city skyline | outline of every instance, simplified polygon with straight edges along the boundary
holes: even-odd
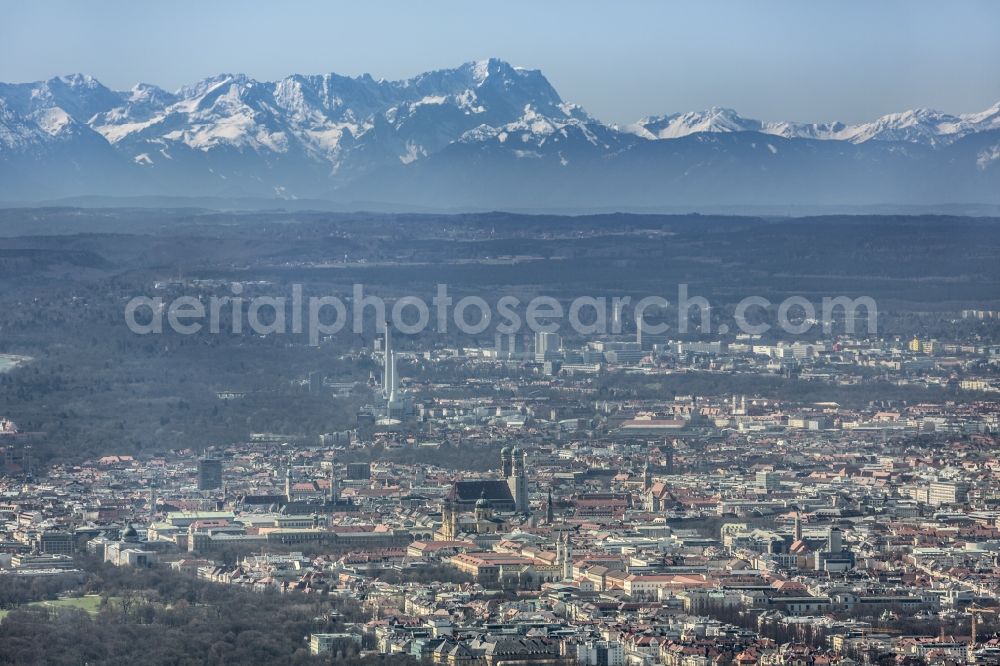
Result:
[[[9,6],[0,29],[0,664],[229,664],[387,666],[1000,666],[1000,3],[904,1],[508,2],[330,2],[58,0]]]

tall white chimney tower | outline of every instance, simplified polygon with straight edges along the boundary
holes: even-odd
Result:
[[[391,323],[386,320],[385,325],[384,363],[383,386],[383,392],[387,400],[392,392],[395,384],[395,380],[394,376],[395,372],[392,344]]]

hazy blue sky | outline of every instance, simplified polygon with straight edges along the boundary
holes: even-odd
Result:
[[[745,115],[766,119],[855,121],[918,106],[955,112],[978,111],[1000,100],[1000,1],[865,0],[830,2],[783,0],[587,2],[494,0],[490,2],[271,2],[215,0],[157,2],[65,1],[3,3],[0,27],[0,81],[28,81],[73,72],[90,73],[113,88],[128,88],[140,80],[172,89],[219,72],[243,72],[257,79],[274,79],[290,73],[364,74],[394,79],[493,55],[544,72],[562,96],[606,121],[630,122],[644,115],[730,105]]]

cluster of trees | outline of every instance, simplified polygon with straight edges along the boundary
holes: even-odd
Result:
[[[9,610],[30,602],[57,599],[60,594],[69,589],[83,585],[86,577],[75,572],[51,576],[19,576],[10,574],[0,575],[0,610]]]
[[[83,558],[87,580],[69,590],[69,594],[98,593],[103,599],[96,612],[34,605],[22,606],[8,612],[0,626],[0,663],[21,664],[69,664],[92,663],[127,664],[240,664],[249,663],[296,664],[321,663],[325,659],[308,655],[308,635],[313,632],[346,632],[345,623],[364,621],[365,616],[356,601],[344,598],[271,593],[257,594],[233,587],[206,582],[162,568],[146,569],[118,568]]]
[[[380,573],[375,577],[380,581],[391,584],[408,583],[470,583],[474,582],[474,577],[449,566],[443,565],[431,565],[427,566],[412,567],[401,569],[389,569]]]
[[[334,399],[329,392],[311,393],[302,382],[312,370],[347,382],[370,371],[322,349],[301,345],[291,346],[277,338],[209,334],[194,336],[137,336],[129,331],[122,318],[123,302],[145,289],[140,285],[79,284],[46,291],[43,285],[35,287],[45,296],[25,300],[21,293],[5,289],[0,278],[0,353],[17,353],[33,357],[33,361],[0,376],[0,400],[4,417],[13,418],[24,431],[45,433],[33,441],[35,462],[41,464],[54,456],[81,459],[93,455],[207,446],[238,441],[253,432],[276,432],[313,437],[354,426],[356,410],[366,396]],[[219,391],[237,391],[245,396],[235,400],[220,400]]]

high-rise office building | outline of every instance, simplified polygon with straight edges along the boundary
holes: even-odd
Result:
[[[943,481],[939,480],[931,483],[929,487],[928,498],[928,503],[934,506],[938,506],[948,504],[963,504],[968,502],[970,484],[963,481]]]
[[[552,360],[557,356],[562,344],[560,336],[553,332],[538,331],[535,336],[535,361],[542,362],[548,360]]]
[[[346,478],[350,480],[367,480],[371,478],[371,467],[370,463],[364,462],[349,462],[346,467]]]
[[[223,466],[221,459],[211,458],[204,458],[198,461],[198,490],[214,490],[222,487]]]
[[[522,344],[518,334],[510,334],[496,333],[495,340],[495,347],[497,358],[507,360],[517,357],[522,351]]]
[[[757,471],[755,477],[755,485],[756,489],[768,492],[774,491],[780,489],[781,485],[779,476],[771,471]]]
[[[319,394],[323,389],[323,374],[318,371],[309,372],[308,380],[310,393]]]

